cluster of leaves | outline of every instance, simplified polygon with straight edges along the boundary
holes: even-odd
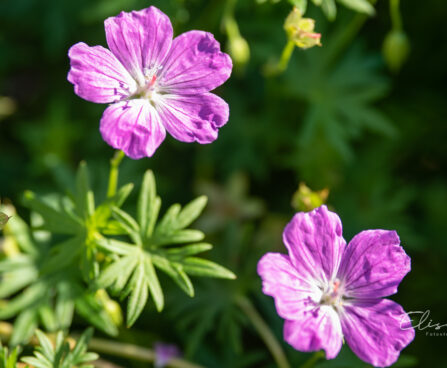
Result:
[[[19,348],[14,348],[10,353],[8,349],[0,344],[0,368],[13,368],[22,367],[26,368],[30,367],[41,368],[70,368],[74,367],[83,368],[93,368],[94,366],[88,363],[98,359],[98,355],[87,351],[87,345],[93,334],[93,328],[88,328],[77,341],[73,349],[70,349],[70,343],[64,339],[64,335],[61,331],[56,335],[55,346],[45,334],[36,329],[36,334],[39,344],[34,350],[34,356],[26,356],[21,359],[22,363],[18,363],[19,355]]]
[[[312,0],[313,4],[321,8],[326,17],[330,20],[335,20],[337,13],[337,9],[336,2],[337,2],[344,6],[357,12],[362,13],[369,15],[373,15],[375,12],[375,10],[371,3],[367,0]],[[301,14],[305,14],[308,4],[308,0],[289,0],[289,2],[300,10]]]
[[[25,193],[25,204],[41,217],[41,225],[31,229],[19,216],[14,215],[4,229],[5,239],[16,244],[16,251],[0,261],[0,296],[1,300],[0,319],[8,319],[17,316],[10,344],[15,345],[30,338],[40,323],[48,331],[64,330],[70,327],[75,311],[89,322],[110,335],[116,335],[122,318],[119,307],[108,295],[106,288],[123,299],[127,297],[127,325],[132,326],[147,303],[149,290],[157,310],[162,311],[164,304],[164,297],[155,267],[169,275],[190,297],[195,293],[189,275],[229,278],[235,278],[233,273],[210,261],[195,256],[213,247],[207,243],[198,243],[205,237],[201,231],[186,229],[200,214],[206,203],[206,197],[200,197],[183,208],[177,204],[170,207],[163,218],[156,223],[162,200],[156,195],[155,181],[152,172],[146,171],[138,200],[136,220],[120,208],[132,190],[133,184],[124,185],[112,195],[96,206],[85,163],[81,163],[76,176],[76,187],[72,195],[59,197],[51,202],[31,192]]]

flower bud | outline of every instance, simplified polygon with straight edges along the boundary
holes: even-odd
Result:
[[[120,326],[123,320],[122,315],[122,311],[120,305],[115,301],[108,296],[107,292],[103,288],[96,291],[95,297],[102,305],[105,311],[114,323],[116,326]]]
[[[243,37],[239,36],[239,37],[230,38],[229,43],[229,52],[235,64],[244,65],[249,61],[250,55],[250,50],[249,46],[247,42]]]
[[[410,50],[410,44],[408,38],[404,32],[399,30],[393,30],[387,34],[383,43],[383,48],[382,52],[386,62],[389,68],[392,72],[398,72],[408,57]]]
[[[319,207],[326,202],[329,194],[329,189],[324,189],[320,191],[312,191],[305,183],[300,183],[298,190],[294,194],[292,200],[292,206],[296,211],[303,212],[307,212]]]
[[[314,33],[315,24],[315,20],[308,18],[302,18],[301,12],[295,7],[294,8],[286,19],[284,26],[284,28],[290,40],[294,41],[297,47],[305,49],[315,46],[321,46],[321,33]]]

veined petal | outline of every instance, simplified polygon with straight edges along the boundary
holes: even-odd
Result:
[[[349,305],[345,305],[341,317],[341,321],[344,335],[348,344],[355,354],[364,361],[377,367],[386,367],[391,365],[397,360],[402,349],[404,348],[414,339],[415,333],[408,316],[400,305],[390,300],[384,299],[378,299],[376,300],[362,300],[351,301]]]
[[[116,103],[108,107],[104,112],[100,122],[100,131],[104,140],[110,145],[116,149],[120,149],[129,157],[133,159],[138,159],[152,156],[155,151],[164,139],[166,134],[163,126],[160,121],[160,117],[153,107],[147,100],[139,99],[124,101]]]
[[[299,274],[305,278],[318,281],[322,287],[326,286],[333,279],[337,272],[340,262],[342,253],[346,243],[342,236],[342,225],[338,215],[330,211],[323,205],[310,212],[303,212],[297,213],[286,227],[283,234],[283,240],[287,248],[293,264]]]
[[[263,281],[263,293],[274,297],[277,311],[280,316],[285,319],[294,319],[299,315],[305,311],[313,310],[317,304],[321,296],[321,292],[316,285],[311,284],[306,280],[302,278],[292,264],[289,256],[278,253],[267,253],[259,261],[257,267],[257,271]]]
[[[70,60],[71,67],[67,78],[74,86],[75,93],[82,98],[92,102],[101,103],[108,103],[115,102],[127,97],[136,91],[137,86],[135,81],[115,56],[108,50],[100,46],[91,47],[86,44],[81,42],[74,45],[70,48],[68,53]]]
[[[210,143],[216,139],[218,135],[218,128],[222,126],[228,121],[229,115],[229,108],[227,103],[218,96],[211,93],[187,96],[177,95],[161,95],[157,100],[156,107],[162,117],[163,124],[170,134],[175,138],[184,142],[191,142],[196,141],[202,144]]]
[[[410,271],[411,265],[411,260],[400,245],[399,237],[395,231],[377,230],[367,230],[358,234],[353,238],[345,249],[339,271],[339,278],[344,282],[345,296],[363,298],[377,298],[391,295],[397,292],[397,288],[404,276]]]
[[[327,359],[334,359],[338,354],[342,345],[342,330],[339,317],[334,309],[329,306],[322,306],[311,311],[306,311],[301,314],[295,316],[295,320],[286,320],[284,326],[284,339],[297,350],[305,352],[317,351],[322,349],[325,350]]]
[[[201,31],[189,31],[180,35],[173,40],[170,52],[164,62],[163,68],[160,75],[160,88],[168,93],[185,94],[192,94],[208,92],[221,85],[229,78],[232,68],[232,62],[230,57],[226,54],[220,51],[220,44],[215,40],[213,35],[209,33]]]
[[[141,86],[145,84],[144,75],[146,69],[156,68],[160,67],[170,48],[172,42],[173,32],[172,26],[168,16],[155,7],[151,7],[138,11],[133,11],[129,13],[121,12],[118,16],[109,18],[104,21],[107,42],[110,49],[138,82]]]

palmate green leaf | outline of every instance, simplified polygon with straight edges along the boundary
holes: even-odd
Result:
[[[24,199],[24,204],[41,215],[44,219],[45,223],[43,229],[53,233],[74,235],[82,232],[82,225],[64,212],[65,211],[59,211],[48,204],[30,191],[26,191]]]
[[[156,192],[156,184],[152,171],[147,171],[144,176],[137,206],[137,213],[136,220],[126,212],[116,207],[112,207],[113,216],[120,226],[132,240],[133,244],[120,240],[97,237],[95,241],[96,246],[106,253],[110,262],[106,268],[101,271],[99,277],[94,282],[96,289],[109,288],[113,294],[118,294],[121,300],[128,298],[126,320],[129,327],[134,324],[146,305],[150,295],[158,312],[164,308],[164,295],[155,268],[165,273],[189,296],[194,296],[194,289],[188,273],[192,275],[228,278],[235,278],[234,274],[223,267],[212,262],[191,256],[213,248],[209,243],[194,243],[203,240],[205,235],[202,231],[186,228],[197,219],[207,203],[207,198],[202,196],[192,201],[183,208],[178,204],[172,205],[158,223],[157,222],[161,201]],[[188,244],[182,247],[175,247],[176,244]]]
[[[336,33],[328,43],[328,47],[314,50],[291,60],[294,65],[288,71],[289,77],[286,81],[291,96],[298,96],[308,102],[308,108],[298,132],[296,151],[295,155],[291,156],[290,165],[298,165],[301,170],[316,171],[312,167],[316,165],[319,156],[324,154],[323,149],[330,150],[332,159],[338,158],[346,161],[352,158],[351,141],[357,138],[366,130],[378,132],[391,138],[395,135],[396,131],[391,122],[376,108],[376,102],[387,94],[389,84],[385,77],[379,73],[380,60],[373,55],[365,55],[361,48],[353,47],[340,57],[338,62],[328,66],[326,60],[331,59],[337,44],[342,41],[342,33]],[[311,66],[312,73],[299,73],[299,70],[307,69]],[[284,135],[284,140],[290,139]]]
[[[32,308],[23,311],[18,317],[15,321],[13,327],[13,332],[11,336],[10,343],[11,346],[16,346],[21,343],[25,341],[29,341],[38,325],[39,318],[37,310],[38,309]]]
[[[51,342],[45,334],[38,330],[36,332],[39,344],[34,351],[34,356],[30,357],[25,357],[20,360],[27,364],[29,364],[37,368],[69,368],[78,367],[82,368],[93,367],[92,365],[86,365],[84,364],[98,359],[98,354],[87,352],[87,345],[93,334],[93,329],[89,327],[78,340],[73,350],[70,350],[68,342],[64,341],[63,332],[58,332],[56,339],[56,344],[55,348]]]
[[[11,353],[7,347],[4,347],[0,340],[0,368],[15,368],[17,367],[17,363],[19,351],[18,347],[13,349],[12,348]]]
[[[66,267],[73,262],[73,260],[78,254],[81,251],[85,241],[84,236],[80,235],[69,239],[57,245],[53,246],[47,259],[43,264],[41,268],[41,273],[43,274],[52,273]]]

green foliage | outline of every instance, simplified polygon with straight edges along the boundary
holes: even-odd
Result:
[[[87,351],[87,345],[93,333],[93,329],[89,327],[79,339],[73,349],[70,349],[70,344],[64,340],[63,332],[59,332],[56,337],[55,347],[47,336],[37,329],[36,334],[40,345],[35,348],[33,357],[23,357],[21,360],[25,363],[37,368],[71,368],[75,367],[80,368],[94,368],[94,365],[88,363],[98,359],[98,355]]]
[[[96,244],[107,253],[115,256],[108,267],[102,272],[96,282],[99,288],[110,288],[114,294],[119,294],[122,299],[128,296],[127,311],[127,325],[131,326],[139,316],[147,302],[149,292],[159,312],[164,308],[164,296],[155,269],[159,269],[171,277],[182,290],[192,298],[194,294],[194,288],[188,275],[225,278],[236,278],[232,272],[213,262],[194,256],[212,248],[209,243],[197,243],[204,239],[204,235],[201,231],[186,229],[199,216],[206,204],[207,200],[204,196],[197,198],[182,209],[180,205],[176,204],[170,207],[160,221],[157,220],[162,200],[157,196],[155,180],[151,171],[147,171],[143,180],[138,202],[136,219],[125,212],[116,207],[112,208],[113,215],[133,243],[129,243],[118,240],[101,238],[96,240]]]
[[[17,363],[19,351],[18,348],[15,348],[10,352],[8,348],[3,346],[0,341],[0,368],[15,368],[17,367]]]
[[[132,189],[132,184],[126,184],[96,207],[95,197],[91,188],[86,163],[81,163],[77,172],[74,193],[51,202],[30,192],[25,193],[25,204],[41,216],[43,223],[32,230],[19,216],[14,216],[5,228],[5,235],[18,244],[18,253],[0,261],[0,274],[5,282],[0,283],[0,298],[6,298],[0,310],[0,319],[7,319],[17,316],[11,341],[12,346],[28,340],[40,323],[48,331],[69,329],[75,311],[96,327],[111,335],[116,335],[118,318],[106,308],[109,298],[103,289],[109,288],[123,299],[128,296],[127,311],[127,325],[131,326],[140,315],[148,299],[149,291],[158,311],[164,308],[164,296],[155,268],[167,273],[190,297],[194,296],[194,289],[189,276],[236,278],[232,272],[213,262],[195,256],[213,247],[207,243],[198,243],[206,236],[200,231],[186,228],[200,215],[206,203],[206,197],[200,197],[182,208],[177,204],[170,207],[162,219],[157,223],[161,200],[156,194],[155,180],[151,171],[146,172],[138,200],[136,220],[120,208]],[[62,241],[39,241],[36,233],[49,232],[57,239],[62,235]],[[128,236],[130,243],[121,239],[105,237],[112,236]]]
[[[374,131],[391,137],[397,132],[387,117],[374,106],[374,102],[384,97],[388,88],[388,82],[378,72],[378,60],[373,56],[365,57],[359,48],[351,50],[335,65],[330,64],[335,46],[332,42],[328,47],[306,53],[302,58],[296,59],[290,72],[291,78],[287,80],[287,89],[295,96],[300,96],[308,101],[309,107],[303,118],[303,124],[300,136],[300,146],[312,147],[319,136],[323,135],[325,140],[345,159],[350,159],[354,156],[348,141],[358,137],[363,130]],[[300,70],[309,70],[309,65],[313,65],[311,72],[301,74]]]

